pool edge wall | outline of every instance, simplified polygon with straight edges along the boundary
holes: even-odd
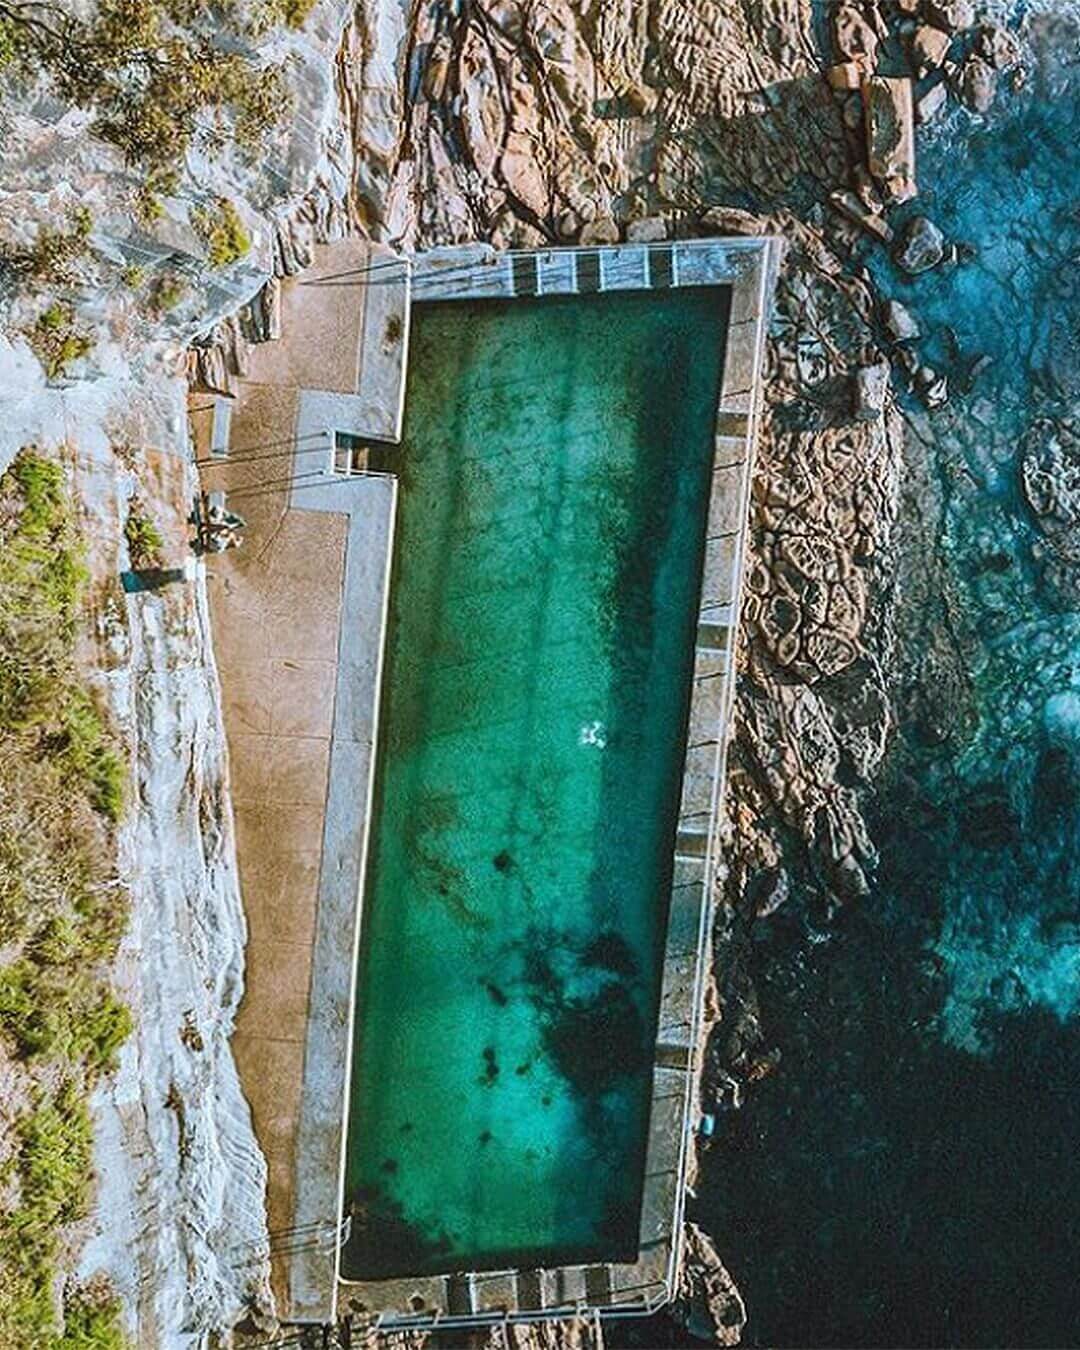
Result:
[[[339,1279],[346,1115],[337,1122],[336,1168],[328,1167],[334,1131],[331,1102],[347,1102],[365,847],[367,838],[390,559],[393,547],[393,500],[381,530],[350,532],[352,563],[366,575],[355,597],[366,609],[368,629],[378,615],[378,651],[363,662],[360,694],[356,688],[357,666],[343,651],[339,667],[328,803],[317,928],[296,1167],[297,1223],[321,1225],[327,1237],[289,1259],[287,1321],[328,1322],[359,1302],[367,1319],[388,1328],[539,1320],[597,1310],[605,1316],[651,1312],[670,1299],[676,1287],[681,1256],[686,1169],[690,1158],[701,1045],[703,995],[709,962],[713,892],[720,862],[719,827],[729,719],[734,692],[733,661],[744,562],[765,324],[780,255],[780,240],[764,237],[499,253],[483,245],[446,249],[419,256],[412,263],[412,298],[447,301],[690,286],[729,287],[730,303],[716,419],[708,536],[699,599],[698,630],[673,882],[655,1058],[638,1261],[536,1271],[488,1271],[360,1284]],[[362,814],[347,829],[334,807],[335,785]],[[371,742],[359,761],[349,731],[359,717]],[[348,916],[349,888],[334,882],[341,871],[356,877]],[[337,989],[330,1009],[318,995],[319,984]],[[324,969],[323,960],[339,968],[346,949],[353,955],[349,971]],[[344,1017],[340,997],[344,978],[351,993]],[[328,1214],[329,1182],[336,1188],[336,1205]],[[373,328],[363,341],[376,343],[381,335]],[[354,866],[341,862],[351,843]],[[337,780],[352,777],[352,790]]]

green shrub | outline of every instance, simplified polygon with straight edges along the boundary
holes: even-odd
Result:
[[[192,225],[208,245],[208,257],[212,266],[225,267],[237,261],[249,252],[251,240],[233,203],[225,198],[219,198],[214,207],[195,207],[191,213]]]
[[[72,914],[63,913],[51,917],[34,937],[30,948],[34,961],[46,965],[63,965],[69,963],[79,954],[80,934],[78,922]]]
[[[58,98],[92,112],[94,133],[118,147],[130,163],[159,168],[181,163],[196,139],[211,151],[232,142],[247,148],[256,147],[288,107],[280,68],[259,66],[239,45],[237,27],[226,20],[227,5],[220,6],[212,26],[204,22],[209,8],[186,0],[100,0],[85,13],[76,13],[71,6],[24,4],[3,5],[0,13],[8,59],[36,74],[43,74]]]
[[[5,17],[0,17],[0,71],[10,65],[16,60],[18,49],[14,23]]]
[[[76,329],[74,311],[71,304],[55,300],[39,315],[35,324],[25,334],[33,351],[41,362],[49,379],[56,380],[68,373],[72,365],[92,350],[95,342],[91,336]]]
[[[151,303],[154,310],[159,314],[163,314],[174,308],[186,295],[188,290],[187,283],[181,278],[175,275],[169,274],[158,278],[153,287],[151,297]]]
[[[85,1215],[92,1181],[91,1127],[86,1103],[94,1082],[114,1065],[118,1049],[131,1031],[131,1016],[109,986],[105,965],[113,956],[123,928],[127,903],[115,880],[111,828],[124,798],[123,763],[104,716],[77,672],[74,655],[79,607],[87,580],[81,539],[59,464],[24,449],[0,479],[0,933],[6,964],[0,966],[0,1032],[7,1055],[41,1063],[33,1109],[13,1124],[18,1150],[0,1166],[0,1182],[10,1185],[15,1205],[0,1212],[0,1346],[31,1350],[119,1350],[123,1345],[115,1301],[76,1289],[65,1301],[63,1329],[58,1325],[54,1303],[61,1229]]]
[[[98,1001],[84,1011],[78,1023],[74,1045],[75,1053],[84,1060],[92,1073],[107,1073],[115,1067],[118,1051],[131,1035],[133,1024],[129,1009],[115,997],[111,990],[105,990]]]
[[[127,1350],[127,1342],[120,1325],[120,1301],[108,1292],[76,1289],[64,1297],[64,1334],[51,1345],[49,1350]]]
[[[121,270],[121,280],[126,287],[132,290],[140,289],[145,280],[146,273],[145,268],[137,264],[128,264]]]
[[[124,795],[125,767],[116,751],[103,717],[90,695],[81,689],[71,688],[60,707],[54,734],[55,740],[54,748],[65,769],[84,785],[94,807],[112,821],[117,821],[122,813]]]
[[[135,194],[134,205],[134,214],[137,222],[145,228],[151,228],[164,214],[164,206],[161,198],[173,194],[179,186],[179,176],[175,170],[166,166],[157,166],[149,169],[144,182]]]
[[[137,501],[133,500],[130,505],[124,531],[132,567],[137,569],[161,565],[164,543],[160,532],[144,511]]]
[[[263,33],[281,24],[295,31],[303,28],[318,0],[263,0],[257,9],[251,27],[255,33]]]
[[[88,1082],[114,1068],[117,1052],[133,1030],[130,1013],[109,988],[80,968],[81,934],[75,932],[72,950],[62,966],[45,965],[40,952],[34,948],[31,955],[0,969],[0,1025],[18,1058],[25,1060],[51,1058],[82,1069]]]
[[[92,1172],[92,1133],[85,1099],[76,1083],[67,1079],[52,1100],[45,1099],[19,1126],[21,1144],[18,1167],[22,1190],[22,1206],[24,1231],[50,1230],[85,1216]]]
[[[39,281],[46,281],[58,284],[69,282],[73,279],[75,266],[88,252],[93,216],[87,207],[81,206],[68,211],[68,229],[58,229],[48,224],[41,225],[34,241],[29,247],[0,246],[0,259],[13,270]]]

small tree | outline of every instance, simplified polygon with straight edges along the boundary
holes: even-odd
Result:
[[[196,137],[212,151],[233,143],[252,152],[288,106],[280,68],[258,65],[249,52],[236,49],[243,32],[214,26],[201,0],[100,0],[93,14],[81,19],[50,0],[0,0],[0,64],[43,73],[58,96],[93,113],[96,133],[122,150],[128,161],[162,174],[181,161]]]

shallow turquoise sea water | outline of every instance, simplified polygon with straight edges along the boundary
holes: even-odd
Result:
[[[345,1202],[354,1219],[343,1271],[353,1279],[636,1255],[658,987],[680,782],[727,294],[697,291],[420,306],[414,312],[403,446],[391,454],[401,482],[373,831],[362,930]]]

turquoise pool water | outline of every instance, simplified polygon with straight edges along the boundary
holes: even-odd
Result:
[[[391,453],[401,487],[383,695],[375,809],[362,923],[345,1203],[354,1223],[342,1265],[345,1278],[368,1279],[466,1269],[636,1257],[656,1021],[728,295],[705,289],[425,306],[414,310],[403,446]]]

